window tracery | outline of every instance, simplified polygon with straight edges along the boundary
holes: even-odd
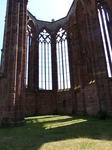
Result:
[[[56,36],[56,44],[57,60],[57,64],[58,80],[58,90],[67,89],[71,88],[70,79],[70,75],[69,62],[68,47],[67,39],[67,35],[66,31],[61,28],[60,28]]]
[[[44,29],[41,33],[40,31],[39,38],[39,90],[52,90],[52,59],[51,54],[52,56],[51,51],[51,37],[49,33]]]

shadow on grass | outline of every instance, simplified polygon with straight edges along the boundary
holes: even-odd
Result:
[[[4,149],[11,150],[26,150],[24,149],[29,150],[34,149],[38,150],[42,145],[46,143],[59,141],[64,140],[80,138],[86,138],[102,140],[106,140],[111,141],[112,139],[112,121],[111,119],[107,120],[98,120],[97,118],[91,117],[71,116],[62,116],[56,115],[58,116],[46,116],[30,117],[26,118],[26,125],[22,127],[14,128],[13,129],[7,128],[6,129],[0,128],[0,150],[6,150]]]

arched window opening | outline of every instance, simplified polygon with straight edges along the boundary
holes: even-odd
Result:
[[[26,57],[26,88],[30,87],[29,86],[29,65],[30,59],[29,61],[30,57],[30,50],[32,42],[32,30],[30,26],[28,24],[27,27],[27,44]]]
[[[1,15],[0,16],[0,67],[1,65],[1,58],[3,46],[3,42],[4,32],[4,28],[5,24],[4,26],[5,22],[6,8],[7,0],[1,0],[0,3],[0,14],[3,14]]]
[[[110,38],[108,27],[108,23],[110,20],[108,11],[104,9],[104,8],[99,2],[98,4],[98,9],[97,9],[98,11],[98,15],[100,26],[102,38],[104,49],[105,56],[106,62],[107,67],[108,77],[112,77],[112,48]]]
[[[52,57],[51,50],[51,37],[48,32],[44,29],[41,33],[40,31],[39,38],[39,90],[52,90],[52,59],[51,55]]]
[[[58,80],[58,90],[67,89],[71,88],[70,77],[69,61],[68,48],[67,38],[67,34],[66,31],[61,28],[60,28],[56,36],[56,43],[57,59],[57,64]]]

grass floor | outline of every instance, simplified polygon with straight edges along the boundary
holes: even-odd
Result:
[[[100,120],[96,118],[92,117],[72,116],[49,115],[48,115],[46,116],[30,117],[26,118],[26,125],[21,127],[9,128],[0,128],[0,150],[112,150],[112,119]]]

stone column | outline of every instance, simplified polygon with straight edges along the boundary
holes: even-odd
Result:
[[[8,0],[7,11],[6,20],[7,24],[5,26],[5,40],[6,44],[4,46],[5,51],[4,52],[4,69],[3,73],[4,75],[5,76],[0,79],[1,84],[0,85],[0,105],[3,105],[2,109],[0,109],[0,125],[6,126],[7,125],[13,126],[18,125],[24,124],[24,110],[25,90],[25,73],[26,67],[25,69],[26,59],[26,7],[27,3],[26,0]]]

